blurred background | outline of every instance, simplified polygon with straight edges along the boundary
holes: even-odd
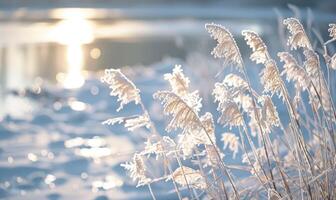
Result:
[[[184,64],[186,73],[196,82],[195,87],[200,89],[205,103],[214,81],[213,77],[221,69],[221,63],[211,57],[210,52],[215,44],[204,28],[204,24],[213,22],[221,24],[229,28],[237,40],[243,55],[247,59],[250,52],[240,35],[241,30],[250,29],[258,32],[269,46],[271,54],[275,56],[277,51],[285,49],[284,31],[278,23],[282,18],[293,16],[300,18],[308,30],[321,30],[323,40],[328,40],[327,28],[329,23],[336,23],[336,0],[299,0],[295,1],[281,0],[119,0],[0,0],[0,198],[9,199],[74,199],[148,199],[147,192],[137,188],[127,179],[118,164],[129,159],[129,153],[136,151],[138,144],[122,127],[113,128],[102,126],[101,122],[114,115],[116,106],[115,99],[108,96],[108,88],[100,83],[99,77],[104,68],[129,66],[123,69],[142,89],[146,104],[153,113],[158,113],[159,106],[151,101],[151,94],[160,87],[167,87],[161,80],[162,74],[171,70],[174,64]],[[256,78],[261,66],[256,66],[248,62],[250,76]],[[138,108],[130,106],[123,114],[136,112]],[[163,117],[158,115],[154,118],[159,122]],[[316,38],[312,40],[315,45],[319,44]],[[158,193],[164,189],[157,186]],[[216,110],[210,104],[209,109]],[[168,195],[168,199],[176,198]]]

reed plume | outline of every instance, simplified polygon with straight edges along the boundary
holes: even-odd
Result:
[[[216,47],[212,50],[211,54],[216,58],[223,58],[226,65],[231,65],[236,66],[238,70],[242,71],[243,64],[239,49],[231,33],[224,27],[223,26],[212,23],[213,24],[206,24],[205,27],[210,34],[212,38],[214,38],[218,43]]]
[[[259,63],[263,64],[268,60],[269,54],[267,48],[267,47],[258,34],[252,31],[248,30],[243,30],[242,33],[243,36],[246,41],[248,46],[252,49],[253,52],[250,57],[251,60],[256,62],[258,65]]]
[[[100,79],[103,83],[107,83],[112,91],[110,93],[111,96],[117,96],[120,103],[120,107],[116,110],[119,111],[124,108],[122,107],[125,105],[131,102],[135,102],[135,104],[139,104],[140,102],[140,90],[136,88],[136,86],[118,69],[107,69],[106,68],[104,76]]]
[[[312,49],[312,47],[308,38],[302,25],[298,19],[294,18],[288,18],[284,20],[283,23],[287,28],[291,35],[290,35],[288,40],[288,44],[291,48],[295,50],[301,47],[303,48]]]

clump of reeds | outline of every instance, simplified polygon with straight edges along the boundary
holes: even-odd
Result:
[[[121,110],[126,103],[134,102],[142,108],[142,114],[108,119],[105,124],[123,123],[128,130],[133,132],[142,127],[147,128],[149,133],[143,149],[135,153],[131,162],[121,165],[127,170],[138,186],[148,186],[152,199],[156,199],[150,185],[160,181],[172,182],[179,200],[188,195],[191,199],[267,199],[336,199],[336,172],[335,135],[336,115],[330,90],[329,81],[325,79],[321,64],[324,63],[330,69],[336,69],[336,54],[330,56],[326,46],[336,40],[336,24],[330,24],[329,32],[331,39],[323,44],[324,55],[322,56],[315,52],[301,23],[296,18],[287,18],[283,23],[289,32],[288,44],[293,52],[281,52],[277,54],[280,62],[276,62],[277,58],[271,57],[266,44],[258,34],[247,29],[241,32],[252,52],[249,59],[264,66],[260,76],[260,81],[264,88],[260,94],[252,88],[242,56],[233,36],[226,27],[214,24],[206,24],[205,28],[218,43],[211,53],[217,58],[223,59],[226,65],[233,65],[235,73],[227,74],[222,82],[215,83],[212,94],[220,115],[216,122],[225,127],[233,128],[238,132],[227,132],[222,134],[221,140],[226,148],[232,151],[234,158],[239,151],[242,151],[241,166],[231,166],[226,164],[222,150],[217,145],[219,141],[216,137],[215,122],[211,113],[202,111],[202,103],[198,91],[192,91],[189,86],[190,81],[184,74],[181,66],[175,66],[172,72],[164,75],[170,86],[170,90],[158,91],[153,95],[154,99],[162,103],[163,113],[168,117],[169,121],[164,133],[159,133],[140,97],[140,90],[119,70],[112,69],[106,70],[102,81],[108,84],[112,90],[111,95],[117,96]],[[289,123],[284,124],[279,115],[273,99],[280,98],[286,110],[285,117],[289,118]],[[248,171],[250,176],[238,179],[231,169]],[[155,166],[162,169],[162,174],[153,174],[147,167],[155,161]],[[294,96],[289,93],[288,87],[293,82],[295,90]],[[295,55],[304,58],[304,62],[299,62]],[[301,96],[308,95],[309,101]],[[173,138],[172,131],[178,132]],[[279,68],[281,62],[283,67]]]

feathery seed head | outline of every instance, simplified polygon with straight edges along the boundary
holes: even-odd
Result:
[[[237,75],[233,74],[228,74],[224,79],[222,83],[224,87],[225,90],[229,90],[224,93],[222,98],[226,98],[231,100],[233,101],[243,108],[244,111],[247,112],[251,111],[253,107],[252,100],[252,99],[248,93],[247,95],[249,88],[248,84],[244,79]]]
[[[230,87],[236,88],[234,89],[238,91],[240,92],[243,92],[248,91],[248,84],[244,79],[237,75],[230,73],[224,78],[223,83]]]
[[[100,78],[103,83],[107,83],[112,90],[110,94],[112,96],[117,96],[120,103],[120,107],[116,110],[119,111],[123,108],[123,106],[133,101],[136,103],[134,104],[139,104],[141,99],[140,96],[140,90],[136,88],[136,86],[119,70],[121,69],[106,69],[103,77]]]
[[[226,65],[227,64],[232,64],[237,66],[238,70],[242,71],[243,64],[242,61],[241,55],[238,47],[231,33],[224,27],[223,26],[212,23],[213,24],[206,24],[205,26],[206,30],[210,33],[211,37],[215,39],[218,43],[211,53],[216,58],[223,58]]]
[[[172,116],[172,119],[166,128],[167,131],[169,132],[178,128],[182,128],[184,130],[191,130],[195,128],[199,127],[198,121],[199,123],[198,113],[202,105],[201,102],[202,99],[199,96],[198,91],[195,91],[189,94],[185,89],[181,90],[185,92],[182,97],[174,91],[182,91],[176,88],[185,88],[184,86],[188,85],[189,81],[182,73],[181,69],[177,66],[174,70],[172,74],[166,75],[166,79],[173,83],[172,85],[173,91],[157,91],[153,96],[154,99],[160,100],[163,105],[164,109],[164,114]]]
[[[206,187],[206,183],[204,178],[200,172],[189,167],[183,166],[178,168],[172,173],[172,174],[170,178],[166,179],[168,180],[172,179],[177,183],[183,186],[187,186],[188,185],[193,188],[198,189],[205,189]]]
[[[280,121],[278,113],[275,106],[274,105],[271,98],[269,96],[265,95],[262,95],[258,100],[262,105],[260,121],[261,125],[263,129],[266,133],[270,133],[273,126],[277,127],[280,125]]]
[[[169,132],[178,128],[180,128],[184,130],[194,129],[195,127],[199,127],[198,120],[199,120],[196,112],[180,97],[174,93],[169,91],[158,91],[153,95],[154,99],[157,99],[161,101],[163,105],[165,115],[171,115],[172,119],[166,128],[167,131]],[[193,101],[195,100],[191,100],[189,101]]]
[[[130,172],[130,176],[133,180],[134,181],[138,180],[137,188],[139,186],[140,186],[144,185],[150,182],[152,180],[146,176],[146,167],[142,157],[140,154],[135,153],[133,157],[133,161],[129,163],[121,164],[122,168],[123,167]]]
[[[179,148],[181,151],[184,160],[185,159],[190,158],[193,154],[193,152],[196,146],[200,144],[198,140],[194,137],[195,133],[184,133],[179,135],[179,139],[178,144]]]
[[[164,75],[164,79],[169,81],[170,84],[173,92],[180,96],[183,96],[187,94],[188,92],[190,80],[183,74],[183,70],[181,69],[181,65],[175,65],[175,66],[172,73],[168,73]]]
[[[329,35],[331,38],[336,39],[336,24],[329,24],[329,30],[328,28]]]
[[[263,64],[268,60],[268,56],[269,54],[267,48],[267,47],[263,41],[257,33],[253,31],[247,30],[243,30],[242,33],[247,44],[252,50],[253,51],[250,57],[251,60],[256,62],[257,64],[261,63]]]
[[[303,91],[307,89],[309,85],[309,78],[305,70],[300,66],[298,64],[296,60],[290,53],[286,52],[280,52],[279,51],[278,56],[280,59],[280,61],[286,63],[282,66],[284,67],[283,73],[282,71],[281,75],[286,75],[286,78],[288,82],[293,81],[295,84],[295,86],[298,91],[299,92]]]
[[[274,60],[267,60],[269,61],[265,62],[265,68],[262,70],[261,75],[261,83],[263,84],[264,88],[264,93],[270,92],[272,95],[276,93],[281,97],[283,97],[282,91],[281,86],[282,88],[282,81],[280,77],[280,75],[275,62]]]
[[[241,114],[237,104],[233,102],[225,102],[225,103],[221,109],[218,111],[221,111],[221,115],[219,119],[218,120],[219,123],[225,126],[228,125],[230,128],[234,126],[242,126],[243,124],[243,118]]]
[[[139,116],[125,120],[125,129],[126,127],[129,131],[133,131],[141,127],[146,127],[148,130],[151,126],[150,121],[147,115],[141,115]]]
[[[302,53],[304,53],[305,59],[306,59],[303,64],[309,76],[313,79],[319,78],[320,69],[320,65],[319,56],[312,50],[307,49]]]
[[[218,105],[217,110],[221,112],[221,116],[217,121],[223,125],[229,125],[230,127],[235,126],[241,126],[243,123],[243,119],[238,107],[237,103],[234,102],[232,97],[230,97],[230,91],[225,83],[215,83],[215,87],[212,93],[215,99],[215,102],[218,102]]]
[[[208,112],[201,116],[200,119],[201,123],[205,130],[201,129],[201,130],[196,137],[202,142],[200,143],[207,144],[211,144],[216,142],[215,133],[215,127],[212,114]],[[211,141],[209,140],[211,139]],[[210,136],[210,139],[209,138]]]
[[[330,115],[332,108],[332,103],[330,100],[328,92],[328,88],[325,82],[323,77],[322,72],[320,69],[320,62],[318,54],[311,50],[305,50],[304,53],[306,59],[304,63],[304,66],[311,81],[314,86],[310,86],[311,96],[310,103],[315,105],[318,108],[322,107],[318,96],[320,96],[322,103],[323,109],[326,111],[327,115]]]
[[[304,48],[312,49],[310,42],[308,38],[302,25],[298,19],[294,18],[286,18],[288,19],[284,19],[283,23],[287,28],[291,35],[289,36],[288,45],[291,46],[291,49],[296,49],[301,47]]]

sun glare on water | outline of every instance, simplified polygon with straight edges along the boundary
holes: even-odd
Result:
[[[61,44],[66,45],[67,49],[66,55],[67,59],[67,72],[63,75],[61,79],[57,78],[60,83],[67,89],[72,89],[81,87],[84,83],[85,79],[82,72],[83,68],[83,52],[82,45],[90,43],[94,40],[92,23],[86,19],[78,12],[74,12],[70,15],[66,15],[66,18],[58,23],[55,28],[54,32],[54,36],[57,42]]]

